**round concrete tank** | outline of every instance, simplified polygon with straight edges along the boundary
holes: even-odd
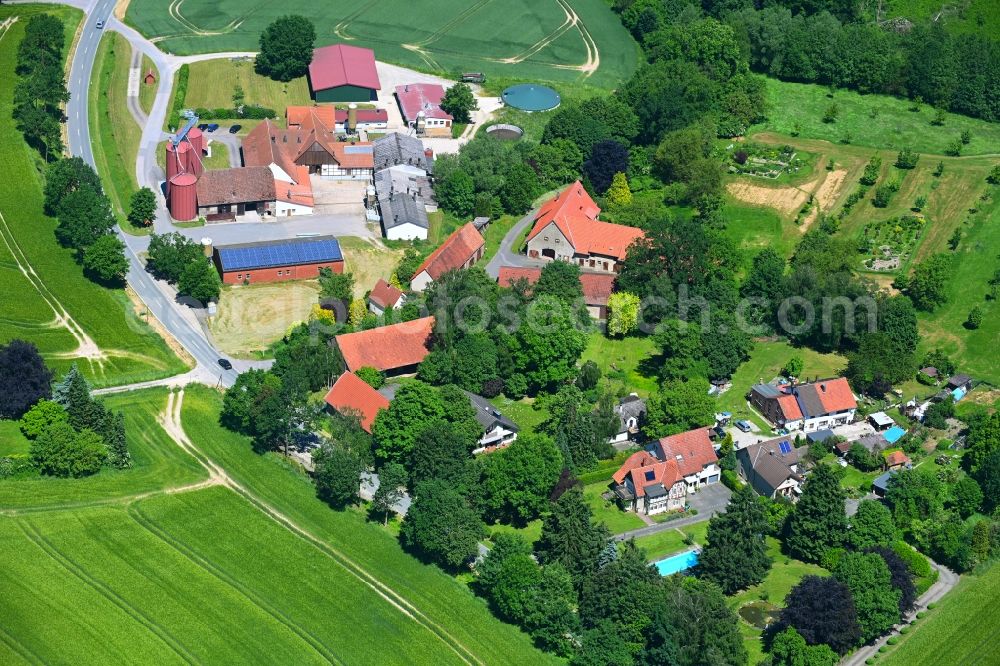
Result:
[[[189,154],[191,150],[191,145],[185,141],[180,142],[175,148],[172,141],[168,141],[166,151],[166,175],[169,190],[169,184],[177,174],[189,171]]]
[[[188,170],[200,177],[204,169],[202,160],[204,155],[204,137],[202,132],[196,126],[188,132],[187,139],[191,146],[191,150],[188,155]]]
[[[169,182],[169,190],[170,194],[169,205],[171,217],[179,221],[191,221],[197,216],[197,204],[196,189],[197,179],[192,173],[178,173]]]
[[[213,240],[209,237],[203,237],[201,240],[204,255],[208,258],[211,258],[213,255]]]

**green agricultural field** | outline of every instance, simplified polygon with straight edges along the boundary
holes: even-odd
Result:
[[[319,15],[313,3],[297,0],[280,4],[234,0],[177,0],[168,4],[158,0],[134,0],[129,6],[126,21],[157,42],[160,48],[176,54],[258,50],[260,33],[273,19],[286,14],[309,15],[317,26],[317,45],[345,42],[375,49],[377,59],[433,72],[483,71],[489,75],[562,82],[584,81],[607,90],[614,87],[637,67],[638,45],[602,0],[515,0],[511,2],[442,0],[430,12],[404,1],[327,4]]]
[[[884,659],[883,663],[892,666],[929,666],[943,663],[962,664],[982,664],[995,663],[996,649],[996,615],[1000,610],[1000,567],[994,563],[984,570],[963,576],[959,583],[924,620],[916,625]]]
[[[124,471],[107,469],[96,475],[82,479],[63,479],[48,477],[36,477],[14,480],[0,480],[0,509],[29,510],[68,504],[76,506],[123,501],[128,498],[169,488],[178,488],[201,482],[208,477],[203,468],[192,458],[184,453],[157,422],[167,406],[167,389],[157,388],[105,396],[104,401],[110,409],[123,411],[125,418],[129,448],[133,458],[133,468]],[[29,443],[19,433],[16,422],[0,421],[0,441],[5,440],[4,433],[11,432],[14,447],[26,453]],[[1,455],[10,444],[4,442]]]
[[[333,510],[316,498],[313,485],[306,476],[274,455],[262,456],[253,453],[248,439],[226,431],[218,423],[222,395],[205,387],[193,386],[185,390],[182,415],[185,431],[205,455],[223,467],[234,480],[252,490],[256,502],[263,502],[279,511],[321,541],[323,550],[366,579],[373,577],[383,586],[416,607],[425,625],[450,642],[461,644],[479,661],[486,663],[554,663],[555,659],[536,650],[527,637],[515,628],[495,619],[482,601],[473,596],[465,586],[436,567],[422,564],[401,549],[395,536],[376,523],[367,522],[360,512]],[[447,656],[451,653],[442,650],[439,642],[438,652]]]
[[[972,141],[961,150],[963,155],[994,154],[1000,144],[1000,125],[948,112],[944,125],[939,127],[930,125],[936,110],[924,104],[918,112],[910,112],[911,102],[887,96],[863,95],[852,91],[838,90],[829,98],[827,88],[814,84],[791,83],[768,79],[767,84],[771,106],[767,122],[750,131],[770,130],[785,135],[795,134],[797,123],[800,136],[838,143],[849,137],[850,144],[893,150],[909,147],[918,152],[940,154],[966,130],[972,133]],[[834,103],[840,111],[834,123],[822,123],[824,112]]]
[[[11,117],[12,86],[0,86],[0,173],[5,174],[0,179],[0,292],[18,297],[4,299],[0,312],[0,342],[20,337],[35,343],[56,373],[64,373],[74,361],[95,385],[103,386],[151,379],[180,373],[186,368],[155,332],[137,317],[124,291],[106,289],[88,281],[69,250],[59,247],[54,236],[55,221],[42,215],[42,186],[35,154],[27,148]],[[0,71],[13,72],[17,46],[23,35],[26,20],[19,20],[0,41]],[[81,16],[79,12],[48,7],[46,11],[58,14],[68,22],[67,30],[72,34]],[[28,6],[0,6],[0,20],[15,13],[22,18],[40,9]]]
[[[122,228],[132,234],[149,234],[150,228],[138,229],[129,224],[126,218],[130,198],[138,188],[135,176],[135,165],[142,131],[127,108],[127,91],[130,68],[130,47],[126,39],[117,33],[108,31],[102,38],[95,57],[94,70],[96,74],[91,81],[89,92],[89,119],[91,134],[95,139],[93,147],[94,157],[103,185]]]

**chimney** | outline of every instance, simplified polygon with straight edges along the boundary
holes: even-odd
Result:
[[[408,92],[409,91],[409,87],[408,84],[404,86],[404,92]]]
[[[424,153],[425,158],[430,159],[432,159],[434,155],[434,152],[432,148],[425,148]]]
[[[276,143],[276,137],[272,135],[271,137],[271,141],[272,143]]]

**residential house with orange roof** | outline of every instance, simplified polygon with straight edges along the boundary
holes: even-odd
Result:
[[[433,282],[449,271],[469,268],[481,259],[484,253],[485,242],[483,236],[470,221],[451,234],[445,241],[428,256],[416,270],[410,284],[411,291],[422,292]]]
[[[419,364],[429,352],[429,346],[434,324],[434,317],[430,316],[414,320],[336,336],[335,340],[341,352],[348,370],[354,372],[361,367],[369,366],[393,376],[413,374]]]
[[[752,387],[748,397],[750,403],[760,411],[768,421],[780,428],[812,432],[848,424],[854,421],[857,405],[856,399],[846,378],[841,377],[798,384],[775,385],[771,384],[757,384]]]
[[[704,427],[661,438],[653,447],[661,461],[675,461],[689,492],[693,492],[702,486],[719,482],[721,475],[718,458],[709,435],[711,429]]]
[[[886,471],[897,470],[904,468],[908,468],[912,466],[910,458],[903,452],[899,450],[895,450],[885,455],[885,463],[884,467]]]
[[[286,110],[286,123],[289,128],[299,127],[305,123],[309,122],[310,115],[315,115],[316,119],[336,134],[340,135],[359,131],[372,132],[386,132],[388,125],[388,114],[386,110],[377,108],[371,109],[354,108],[354,125],[349,127],[349,110],[330,106],[288,106]]]
[[[369,310],[377,316],[382,316],[388,308],[400,308],[405,302],[405,296],[401,290],[391,285],[384,279],[380,278],[372,289],[369,294],[368,301]]]
[[[630,245],[645,236],[641,229],[597,220],[601,210],[578,181],[541,206],[535,216],[533,226],[527,237],[527,252],[529,257],[553,260],[563,260],[578,264],[584,271],[617,273]]]
[[[687,487],[676,462],[672,460],[662,461],[648,451],[639,451],[630,456],[615,474],[611,485],[614,495],[625,509],[650,515],[684,509],[686,501]]]
[[[389,407],[390,401],[375,389],[351,372],[345,372],[337,380],[323,399],[330,408],[342,414],[354,414],[359,417],[361,428],[370,434],[372,425],[379,411]]]

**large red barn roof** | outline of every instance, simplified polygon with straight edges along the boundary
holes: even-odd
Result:
[[[351,372],[340,375],[325,397],[325,402],[340,413],[349,410],[357,412],[361,416],[360,426],[367,432],[371,433],[371,428],[379,410],[389,408],[390,401],[369,385]]]
[[[374,50],[366,48],[342,44],[338,44],[314,49],[312,62],[309,66],[309,80],[314,91],[349,85],[376,90],[381,88],[375,63]]]
[[[393,370],[419,364],[429,352],[428,346],[434,325],[434,317],[430,316],[420,319],[336,336],[336,340],[349,371],[353,372],[364,366],[369,366],[382,371]]]

